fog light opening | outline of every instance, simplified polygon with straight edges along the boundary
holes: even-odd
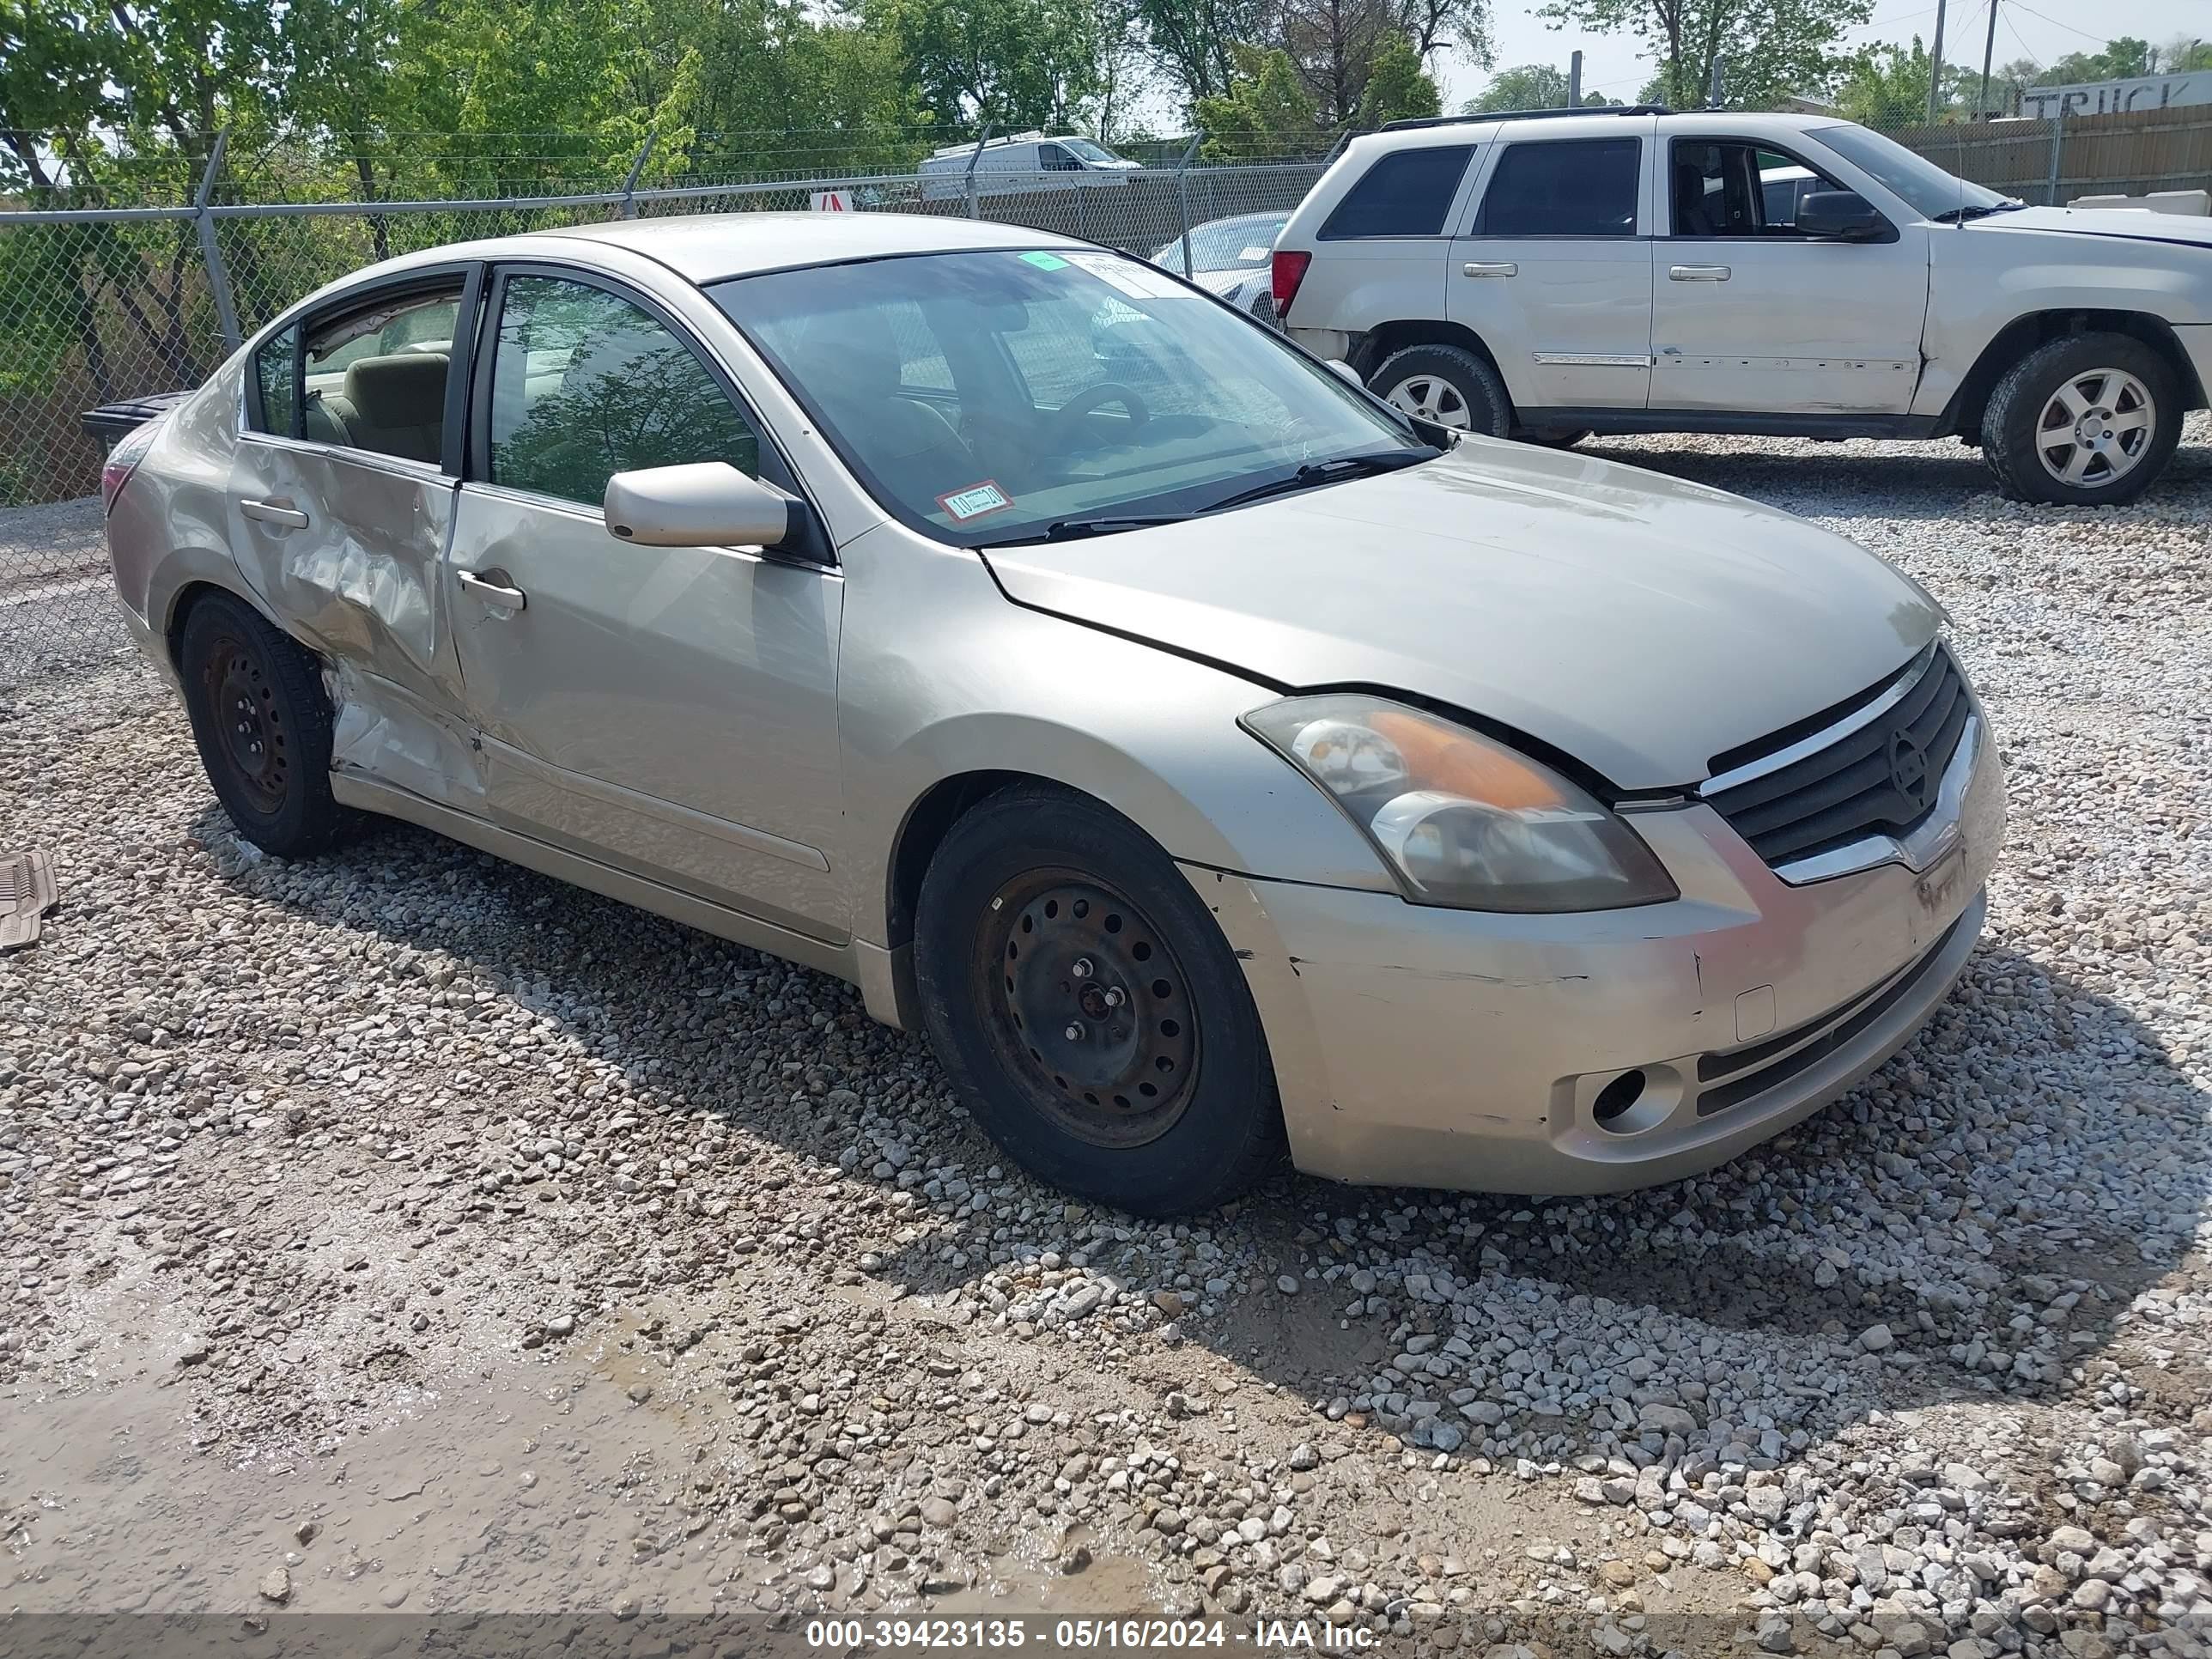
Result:
[[[1624,1073],[1608,1081],[1599,1091],[1593,1103],[1593,1112],[1595,1121],[1601,1127],[1624,1131],[1631,1127],[1619,1122],[1644,1097],[1647,1081],[1645,1073],[1640,1068]]]

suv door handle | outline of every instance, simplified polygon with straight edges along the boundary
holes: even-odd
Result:
[[[279,497],[264,500],[247,500],[240,502],[240,509],[246,517],[260,522],[287,528],[306,528],[310,522],[309,514],[294,506],[289,497]]]
[[[1730,279],[1731,268],[1726,265],[1674,265],[1669,270],[1669,279],[1675,282],[1725,282]]]
[[[465,570],[457,573],[457,580],[461,586],[493,607],[511,611],[520,611],[526,609],[526,596],[523,590],[512,585],[512,577],[503,568],[495,568],[480,573]]]
[[[1463,275],[1469,277],[1486,278],[1510,278],[1517,275],[1517,264],[1513,262],[1468,262],[1462,265]]]

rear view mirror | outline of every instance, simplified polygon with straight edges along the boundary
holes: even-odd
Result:
[[[653,547],[771,546],[781,542],[791,531],[790,500],[779,491],[744,475],[725,461],[669,465],[617,473],[608,480],[602,503],[609,532],[618,539]]]
[[[1883,238],[1888,231],[1887,223],[1877,210],[1855,191],[1815,191],[1804,195],[1798,204],[1795,222],[1796,230],[1808,234],[1846,241],[1867,241]]]

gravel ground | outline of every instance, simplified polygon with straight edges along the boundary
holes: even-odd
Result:
[[[214,810],[177,712],[142,671],[110,665],[0,689],[0,840],[51,850],[64,897],[40,945],[0,958],[0,1513],[22,1609],[675,1612],[1009,1607],[1309,1615],[1431,1648],[1979,1655],[2212,1652],[2212,435],[2199,416],[2168,483],[2126,512],[2029,511],[1996,499],[1973,456],[1951,448],[1662,439],[1602,451],[1778,503],[1850,533],[1915,574],[1948,606],[2008,758],[2013,824],[1988,933],[1960,988],[1915,1043],[1844,1103],[1713,1176],[1629,1197],[1553,1201],[1350,1190],[1285,1176],[1247,1205],[1185,1224],[1148,1224],[1066,1201],[1000,1164],[917,1041],[872,1025],[852,990],[395,826],[306,866],[254,855]]]

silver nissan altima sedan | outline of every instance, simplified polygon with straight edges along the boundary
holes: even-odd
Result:
[[[1703,1170],[1805,1117],[1900,1047],[1945,995],[1976,941],[2004,811],[1996,747],[1923,589],[1852,544],[1731,495],[1604,462],[1426,428],[1201,291],[1133,257],[1020,228],[931,217],[755,215],[610,224],[451,246],[381,264],[312,295],[265,328],[186,403],[117,448],[105,482],[115,582],[141,646],[179,687],[212,787],[244,838],[283,856],[327,848],[360,811],[389,816],[857,984],[876,1018],[924,1032],[977,1120],[1014,1159],[1070,1191],[1142,1213],[1192,1211],[1234,1196],[1279,1158],[1338,1180],[1556,1194],[1620,1189]]]

